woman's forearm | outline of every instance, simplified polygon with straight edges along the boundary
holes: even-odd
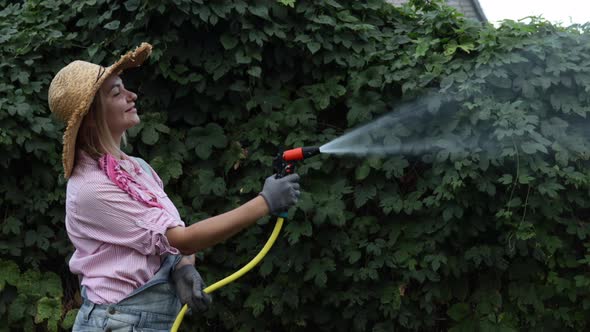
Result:
[[[263,197],[258,196],[235,209],[222,214],[201,221],[186,227],[177,227],[169,229],[166,233],[169,243],[184,254],[191,254],[210,247],[229,238],[245,228],[253,224],[259,219],[269,213],[268,206]]]

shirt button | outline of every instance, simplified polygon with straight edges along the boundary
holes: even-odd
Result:
[[[109,309],[108,307],[108,313],[111,314],[111,315],[116,313],[116,310],[114,308],[110,307]]]

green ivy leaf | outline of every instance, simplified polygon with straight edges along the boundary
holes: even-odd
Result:
[[[35,323],[39,324],[46,320],[47,320],[48,331],[54,332],[58,331],[58,323],[61,319],[62,304],[58,299],[54,298],[43,297],[37,301],[37,312],[35,316]]]
[[[170,159],[165,160],[160,156],[150,161],[150,164],[158,174],[162,181],[165,186],[171,179],[176,179],[180,177],[183,173],[183,169],[182,165],[179,161],[175,160],[168,160]]]
[[[244,52],[245,51],[241,49],[235,52],[235,60],[237,64],[248,64],[252,62],[252,57]]]
[[[120,21],[116,20],[114,20],[104,25],[104,28],[108,30],[115,30],[119,29],[120,23]]]
[[[271,274],[273,270],[273,263],[271,258],[270,260],[267,256],[266,258],[268,259],[264,259],[261,264],[259,270],[259,274],[264,277],[265,277]]]
[[[309,42],[311,43],[307,43],[307,47],[312,54],[316,53],[320,48],[322,46],[319,43],[315,42]]]
[[[0,291],[4,290],[5,285],[8,284],[14,286],[16,286],[21,274],[18,266],[12,261],[0,260],[0,265],[3,267],[0,270]]]
[[[26,246],[32,246],[36,244],[39,247],[45,249],[49,248],[50,243],[49,238],[53,237],[54,233],[52,229],[45,225],[41,225],[35,230],[30,230],[25,233],[25,242],[24,240]]]
[[[208,159],[210,156],[214,147],[219,148],[225,147],[227,143],[227,139],[222,128],[218,125],[214,123],[210,123],[205,127],[195,127],[188,132],[188,138],[186,142],[187,148],[194,150],[199,158],[204,159]]]
[[[250,293],[244,302],[244,307],[252,309],[252,313],[254,317],[256,317],[260,316],[263,312],[265,307],[264,302],[264,295],[263,291],[260,289],[257,291],[250,292]]]
[[[403,199],[396,193],[392,193],[394,194],[389,194],[382,198],[380,202],[380,206],[382,207],[384,213],[387,215],[391,214],[391,212],[400,213],[402,210],[404,205],[403,203]]]
[[[284,5],[289,7],[294,8],[294,6],[296,1],[294,0],[276,0],[280,3]]]
[[[377,188],[373,185],[360,185],[355,187],[354,195],[355,197],[355,206],[358,208],[366,204],[366,202],[375,197],[377,193]]]
[[[75,322],[76,317],[78,313],[79,309],[70,309],[66,314],[63,320],[62,319],[61,327],[68,330],[72,328]]]
[[[526,142],[521,145],[522,150],[527,154],[534,154],[538,151],[545,153],[545,154],[548,153],[547,149],[541,144],[540,143],[532,142]]]
[[[301,237],[310,237],[313,233],[312,224],[304,221],[303,223],[294,221],[290,221],[285,228],[285,233],[287,236],[289,243],[292,245],[298,242]]]
[[[215,177],[213,172],[210,170],[200,170],[198,174],[199,184],[199,190],[201,194],[214,194],[218,196],[222,196],[226,190],[226,185],[224,180],[219,177]]]
[[[361,252],[357,250],[352,250],[347,252],[348,262],[351,264],[353,264],[357,262],[361,257]]]
[[[41,286],[45,293],[51,297],[59,299],[63,296],[63,292],[62,285],[60,277],[56,274],[52,272],[44,272],[41,281]]]
[[[134,12],[138,9],[141,3],[140,0],[129,0],[125,1],[124,5],[127,11]]]
[[[513,178],[511,174],[504,174],[503,176],[498,179],[498,181],[502,184],[507,185],[512,184],[513,180]]]
[[[287,105],[286,110],[289,116],[284,119],[285,123],[289,126],[294,126],[298,124],[306,125],[312,122],[315,118],[313,107],[308,98],[299,98]]]
[[[26,318],[30,319],[30,316],[28,317],[25,316],[26,313],[30,308],[33,304],[28,302],[25,293],[21,293],[13,300],[8,309],[8,317],[9,321],[18,321]]]
[[[370,165],[366,162],[364,162],[364,163],[357,167],[355,172],[355,176],[356,180],[362,180],[366,178],[370,173],[370,169],[371,169]]]
[[[261,74],[261,68],[258,66],[252,66],[247,72],[249,75],[255,77],[260,78]]]
[[[268,15],[268,7],[261,5],[250,5],[248,8],[248,9],[252,14],[260,17],[266,19],[270,19]]]
[[[542,183],[537,187],[537,188],[540,193],[548,196],[551,198],[557,198],[558,196],[558,192],[566,188],[560,184],[555,182],[556,181],[547,181]]]
[[[224,49],[229,50],[235,48],[238,44],[238,39],[228,34],[225,34],[221,36],[220,40],[224,48]]]
[[[18,235],[22,232],[21,231],[22,222],[18,219],[11,216],[10,216],[5,219],[5,220],[2,226],[2,233],[5,234],[11,234]]]
[[[466,303],[457,303],[453,305],[447,310],[447,315],[452,319],[455,321],[460,321],[466,318],[471,312],[469,305]]]
[[[146,125],[141,132],[142,134],[141,138],[142,142],[148,145],[153,145],[158,142],[159,138],[159,135],[154,126]]]
[[[320,259],[312,259],[303,278],[305,281],[313,279],[315,284],[319,287],[325,287],[328,279],[327,272],[335,271],[336,266],[333,260],[328,258],[324,258]]]

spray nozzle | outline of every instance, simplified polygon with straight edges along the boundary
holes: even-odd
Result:
[[[312,147],[302,147],[289,150],[283,152],[282,157],[284,161],[296,161],[305,159],[318,154],[320,153],[320,148],[315,146],[310,146]]]
[[[277,175],[277,179],[286,175],[294,173],[295,169],[294,162],[305,159],[320,153],[320,148],[313,146],[311,147],[301,147],[293,149],[288,150],[278,154],[273,163],[273,168]]]

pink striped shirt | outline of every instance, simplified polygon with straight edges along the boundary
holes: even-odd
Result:
[[[129,157],[120,161],[121,167],[128,171],[136,180],[156,195],[163,208],[149,207],[143,203],[135,200],[127,193],[114,184],[100,168],[98,162],[82,151],[78,151],[75,168],[67,184],[66,211],[66,228],[69,237],[76,249],[69,263],[71,272],[83,276],[82,283],[86,288],[87,298],[94,303],[101,304],[116,303],[152,278],[159,268],[163,256],[170,254],[180,254],[176,248],[171,247],[164,234],[167,229],[184,225],[177,210],[164,191],[162,181],[152,169],[153,177],[145,172],[137,162]]]

